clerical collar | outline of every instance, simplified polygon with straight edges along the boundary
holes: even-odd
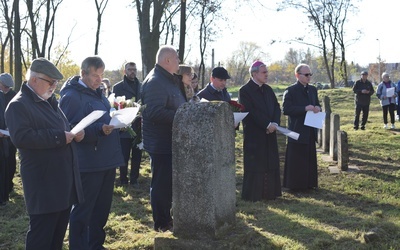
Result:
[[[256,83],[259,87],[262,87],[264,85],[259,83],[252,77],[251,78],[255,84]]]

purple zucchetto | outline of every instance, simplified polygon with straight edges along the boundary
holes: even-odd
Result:
[[[253,62],[253,65],[252,63],[251,68],[259,67],[263,65],[266,65],[262,62],[257,60],[258,61]]]
[[[265,64],[261,61],[257,60],[253,62],[253,63],[249,69],[250,76],[253,73],[251,72],[255,72],[258,71],[261,66],[265,66]]]

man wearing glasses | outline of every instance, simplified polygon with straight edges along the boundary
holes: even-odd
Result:
[[[298,140],[288,138],[284,171],[283,187],[293,190],[301,190],[314,189],[318,187],[317,162],[316,151],[317,129],[304,125],[305,116],[308,111],[319,113],[321,109],[316,88],[309,84],[311,79],[312,74],[309,66],[305,64],[299,64],[295,69],[295,75],[297,79],[296,83],[287,88],[283,97],[283,109],[284,115],[288,115],[289,129],[300,134]]]
[[[53,64],[44,58],[38,58],[33,61],[27,73],[27,82],[23,84],[21,89],[10,102],[5,113],[5,117],[11,140],[20,152],[21,175],[26,206],[29,217],[29,228],[26,238],[26,249],[62,249],[64,236],[67,228],[70,212],[72,205],[83,202],[83,194],[78,166],[75,141],[79,143],[84,137],[84,131],[75,134],[71,133],[68,120],[60,109],[54,94],[58,81],[64,77]]]

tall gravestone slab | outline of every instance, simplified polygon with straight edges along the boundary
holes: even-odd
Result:
[[[223,229],[235,224],[236,202],[235,157],[235,135],[233,114],[227,102],[208,102],[206,103],[186,103],[178,109],[174,119],[172,148],[173,160],[173,213],[174,225],[173,232],[174,236],[184,239],[213,239]]]
[[[333,161],[337,161],[338,157],[337,153],[338,149],[337,140],[337,131],[341,130],[340,129],[340,116],[337,114],[331,113],[331,118],[330,137],[330,145],[329,154]]]
[[[347,133],[344,131],[338,130],[337,133],[338,154],[338,168],[343,171],[347,171],[348,169],[349,158],[348,149],[348,140]]]
[[[326,113],[325,120],[322,130],[322,148],[325,153],[329,152],[330,142],[330,127],[331,121],[330,123],[331,116],[331,112],[330,99],[328,96],[324,96],[323,101],[322,111]]]

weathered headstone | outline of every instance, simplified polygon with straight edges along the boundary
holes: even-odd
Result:
[[[322,111],[326,113],[325,120],[322,130],[322,149],[325,153],[329,152],[330,140],[330,122],[331,112],[330,99],[328,96],[324,96],[323,101]]]
[[[235,154],[235,132],[232,112],[227,102],[209,102],[207,103],[186,103],[179,108],[174,118],[172,147],[173,161],[173,217],[174,221],[173,230],[174,236],[183,239],[190,239],[213,240],[222,230],[234,225],[235,221],[236,206]]]
[[[343,171],[347,171],[348,169],[349,158],[348,149],[348,140],[347,133],[344,131],[339,130],[338,132],[337,130],[337,135],[338,155],[338,168]]]
[[[330,147],[329,152],[331,158],[332,156],[332,160],[337,161],[337,132],[340,128],[340,116],[337,114],[332,113],[331,116],[330,138]]]

